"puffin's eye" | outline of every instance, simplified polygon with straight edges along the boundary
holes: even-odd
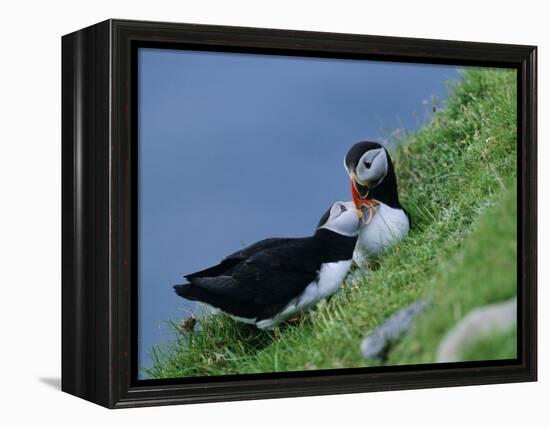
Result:
[[[345,212],[347,211],[347,207],[346,209],[345,205],[341,205],[339,206],[340,208],[340,213]]]
[[[372,163],[367,161],[364,161],[364,164],[367,169],[371,167]]]

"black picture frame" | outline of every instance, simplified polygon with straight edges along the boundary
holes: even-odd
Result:
[[[268,398],[531,381],[537,380],[537,304],[536,300],[537,254],[537,184],[536,47],[512,45],[249,28],[116,20],[108,20],[62,37],[62,390],[95,403],[111,408]],[[134,139],[137,121],[135,103],[135,50],[139,45],[219,51],[263,53],[336,58],[351,58],[418,63],[474,65],[516,68],[518,78],[518,359],[491,362],[439,364],[182,379],[166,381],[137,381],[135,332],[137,315],[135,307],[136,229],[136,172]]]

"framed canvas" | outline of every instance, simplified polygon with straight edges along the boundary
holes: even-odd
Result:
[[[536,47],[529,46],[119,20],[109,20],[62,37],[62,391],[111,408],[528,381],[536,381]]]

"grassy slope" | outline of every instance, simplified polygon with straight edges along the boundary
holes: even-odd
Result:
[[[224,316],[209,316],[202,323],[202,331],[178,338],[168,349],[154,349],[155,365],[146,373],[152,377],[177,377],[379,365],[380,361],[364,361],[359,354],[359,344],[363,337],[390,314],[423,296],[431,296],[435,304],[419,321],[414,331],[389,352],[387,364],[432,362],[436,345],[448,327],[473,307],[507,298],[515,294],[515,189],[513,185],[516,174],[516,114],[515,71],[468,70],[463,82],[456,85],[444,111],[436,114],[430,124],[401,144],[394,155],[402,199],[413,220],[413,230],[409,238],[391,250],[378,262],[374,261],[363,277],[348,284],[328,302],[321,303],[316,311],[304,317],[299,325],[284,325],[278,333],[261,332],[252,327],[237,323]],[[473,357],[481,352],[473,349]]]
[[[435,304],[416,324],[414,331],[393,348],[389,354],[388,363],[393,364],[433,362],[437,346],[446,331],[458,321],[469,311],[475,307],[509,299],[516,294],[517,275],[516,266],[516,186],[511,186],[502,199],[493,207],[486,210],[475,223],[472,231],[466,238],[452,258],[443,264],[428,285],[426,293]],[[463,355],[464,360],[477,360],[485,358],[502,358],[503,351],[499,348],[493,348],[493,357],[486,357],[489,344],[496,343],[490,338],[484,346],[485,340],[481,341]],[[514,354],[507,358],[515,358]],[[516,338],[510,338],[514,343]]]
[[[515,359],[517,355],[517,329],[515,328],[509,331],[501,332],[482,339],[468,347],[462,354],[462,358],[466,361],[484,360],[493,359]]]

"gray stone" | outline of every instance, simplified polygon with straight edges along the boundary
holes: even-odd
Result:
[[[445,336],[438,347],[436,361],[440,363],[461,361],[461,356],[465,349],[477,341],[492,334],[500,332],[504,332],[513,328],[517,320],[517,299],[515,297],[507,301],[477,308],[471,311],[454,326],[450,330]]]
[[[415,318],[425,310],[429,306],[430,301],[426,299],[422,299],[402,309],[387,319],[362,341],[361,346],[361,351],[364,358],[369,359],[382,357],[387,348],[394,342],[409,331]]]

